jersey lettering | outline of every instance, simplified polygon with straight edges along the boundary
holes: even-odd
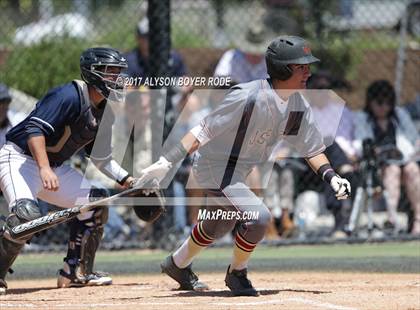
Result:
[[[266,143],[268,139],[272,136],[272,132],[274,132],[270,129],[271,130],[261,131],[257,130],[254,136],[250,139],[249,143],[250,145],[254,145],[256,143],[261,145],[262,144]]]

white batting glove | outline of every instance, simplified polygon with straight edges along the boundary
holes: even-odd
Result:
[[[350,197],[351,193],[351,186],[347,179],[343,178],[339,176],[334,176],[331,180],[330,184],[333,190],[335,191],[336,195],[335,195],[338,200],[348,199]]]
[[[160,183],[164,178],[168,172],[172,167],[172,163],[162,156],[161,156],[158,161],[154,163],[150,166],[146,168],[141,171],[140,176],[137,181],[137,184],[145,184],[150,181],[152,180],[156,180]]]

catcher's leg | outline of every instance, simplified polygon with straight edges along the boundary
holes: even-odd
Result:
[[[5,279],[7,273],[10,269],[13,263],[17,257],[20,251],[24,247],[24,243],[19,243],[12,241],[8,239],[4,236],[4,231],[5,230],[1,229],[0,234],[0,295],[6,294],[7,286]]]
[[[15,204],[11,209],[11,213],[7,218],[5,223],[0,227],[0,295],[6,294],[7,285],[5,279],[7,273],[21,250],[24,246],[26,240],[14,240],[9,236],[6,228],[12,228],[15,226],[37,218],[41,216],[39,211],[37,202],[30,199],[18,199]]]
[[[101,272],[94,272],[93,267],[96,253],[103,235],[104,229],[108,216],[108,209],[105,207],[99,207],[89,214],[89,218],[75,218],[70,223],[70,232],[67,255],[64,259],[64,267],[59,270],[57,285],[59,287],[91,286],[108,285],[112,283],[112,278],[106,274]],[[90,197],[105,197],[107,192],[103,190],[93,189],[90,194]]]
[[[25,242],[31,238],[31,235],[24,240],[14,240],[9,236],[8,229],[35,219],[41,216],[36,198],[36,194],[42,187],[38,169],[35,161],[22,154],[22,151],[14,144],[7,143],[0,149],[0,187],[5,199],[8,203],[10,212],[4,224],[0,224],[0,294],[5,294],[7,286],[5,281],[5,277],[8,271],[17,257],[20,251],[24,246]]]

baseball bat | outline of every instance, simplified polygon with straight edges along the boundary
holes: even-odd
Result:
[[[90,211],[95,208],[106,206],[113,202],[120,197],[125,197],[138,194],[145,190],[142,186],[137,185],[134,187],[123,191],[114,195],[87,203],[77,207],[69,208],[54,212],[39,218],[18,225],[11,228],[6,228],[6,229],[12,239],[24,239],[34,234],[62,223],[67,222],[80,214]]]

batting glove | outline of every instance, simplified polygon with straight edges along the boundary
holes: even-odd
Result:
[[[337,175],[338,176],[335,176],[331,179],[330,184],[333,190],[335,191],[336,195],[335,195],[338,200],[348,199],[350,197],[351,193],[351,186],[347,179],[341,177]]]
[[[138,179],[137,183],[140,184],[145,184],[150,181],[155,180],[160,183],[164,178],[168,172],[172,167],[172,163],[168,161],[165,157],[161,156],[158,161],[154,163],[150,166],[142,170]]]

